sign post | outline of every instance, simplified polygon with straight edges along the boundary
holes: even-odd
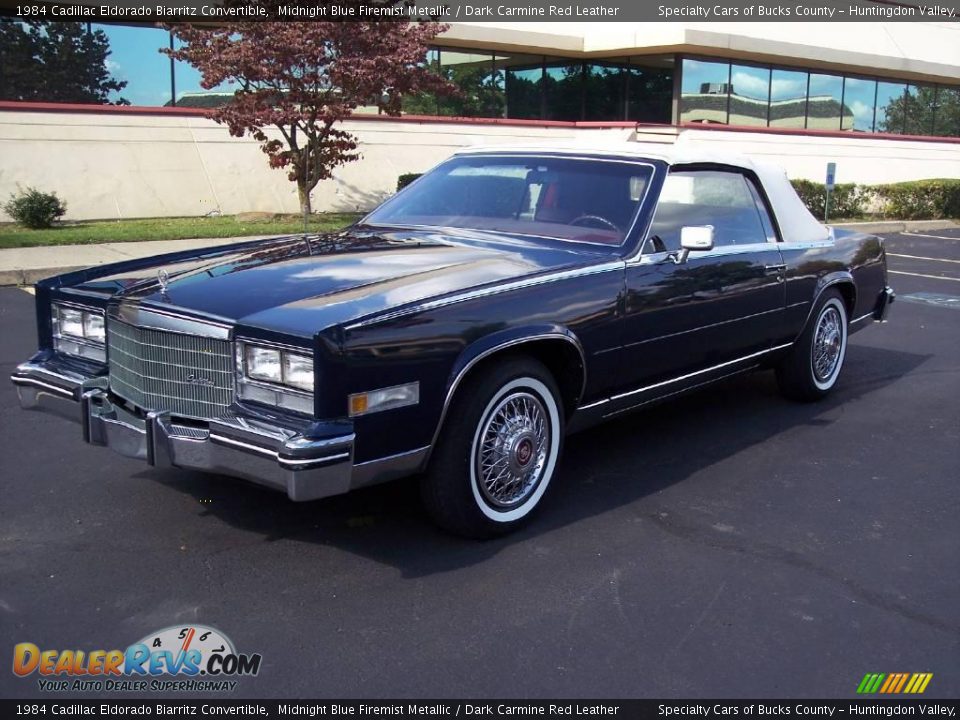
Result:
[[[825,185],[826,189],[826,193],[824,215],[824,222],[827,223],[828,221],[830,202],[831,195],[835,187],[836,167],[836,162],[830,162],[827,164],[826,177],[826,181]]]

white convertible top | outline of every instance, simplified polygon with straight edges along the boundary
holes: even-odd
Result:
[[[624,156],[633,159],[659,160],[673,166],[701,163],[721,164],[753,171],[762,183],[779,225],[783,241],[791,243],[808,243],[829,241],[833,238],[830,229],[815,219],[797,195],[783,168],[773,163],[762,161],[743,155],[723,151],[693,142],[679,142],[673,145],[656,145],[639,142],[620,141],[603,144],[563,143],[481,145],[465,147],[457,151],[456,155],[512,152],[519,153],[555,152],[582,155]]]

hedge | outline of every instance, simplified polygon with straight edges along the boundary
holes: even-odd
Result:
[[[882,205],[884,214],[899,219],[935,219],[960,218],[960,179],[934,179],[904,182],[878,186],[873,189]]]
[[[917,219],[943,219],[960,217],[960,179],[931,179],[879,185],[837,184],[831,196],[829,218],[834,219],[876,215],[886,218],[906,220]],[[806,180],[791,180],[792,184],[803,202],[819,220],[824,217],[825,188],[824,184]]]
[[[399,176],[397,182],[397,191],[401,190],[418,178],[423,174],[421,173],[404,173]]]

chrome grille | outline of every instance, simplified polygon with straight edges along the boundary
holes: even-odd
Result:
[[[231,343],[227,340],[203,337],[134,326],[110,316],[107,323],[108,360],[110,388],[116,394],[143,409],[166,411],[184,417],[206,419],[222,415],[234,398],[234,364]]]

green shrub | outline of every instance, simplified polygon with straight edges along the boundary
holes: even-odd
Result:
[[[66,203],[60,200],[55,193],[47,193],[28,187],[12,195],[7,203],[3,205],[3,210],[22,226],[33,229],[48,228],[66,212]]]
[[[875,186],[874,190],[882,205],[882,215],[897,219],[939,219],[960,217],[960,179],[930,179]]]
[[[401,190],[418,178],[424,173],[404,173],[399,176],[397,182],[397,191]]]
[[[829,217],[833,219],[859,217],[863,216],[866,211],[866,207],[874,192],[872,187],[848,183],[835,186],[830,198]],[[825,184],[802,179],[791,181],[800,198],[815,217],[821,220],[824,216],[826,192]]]

